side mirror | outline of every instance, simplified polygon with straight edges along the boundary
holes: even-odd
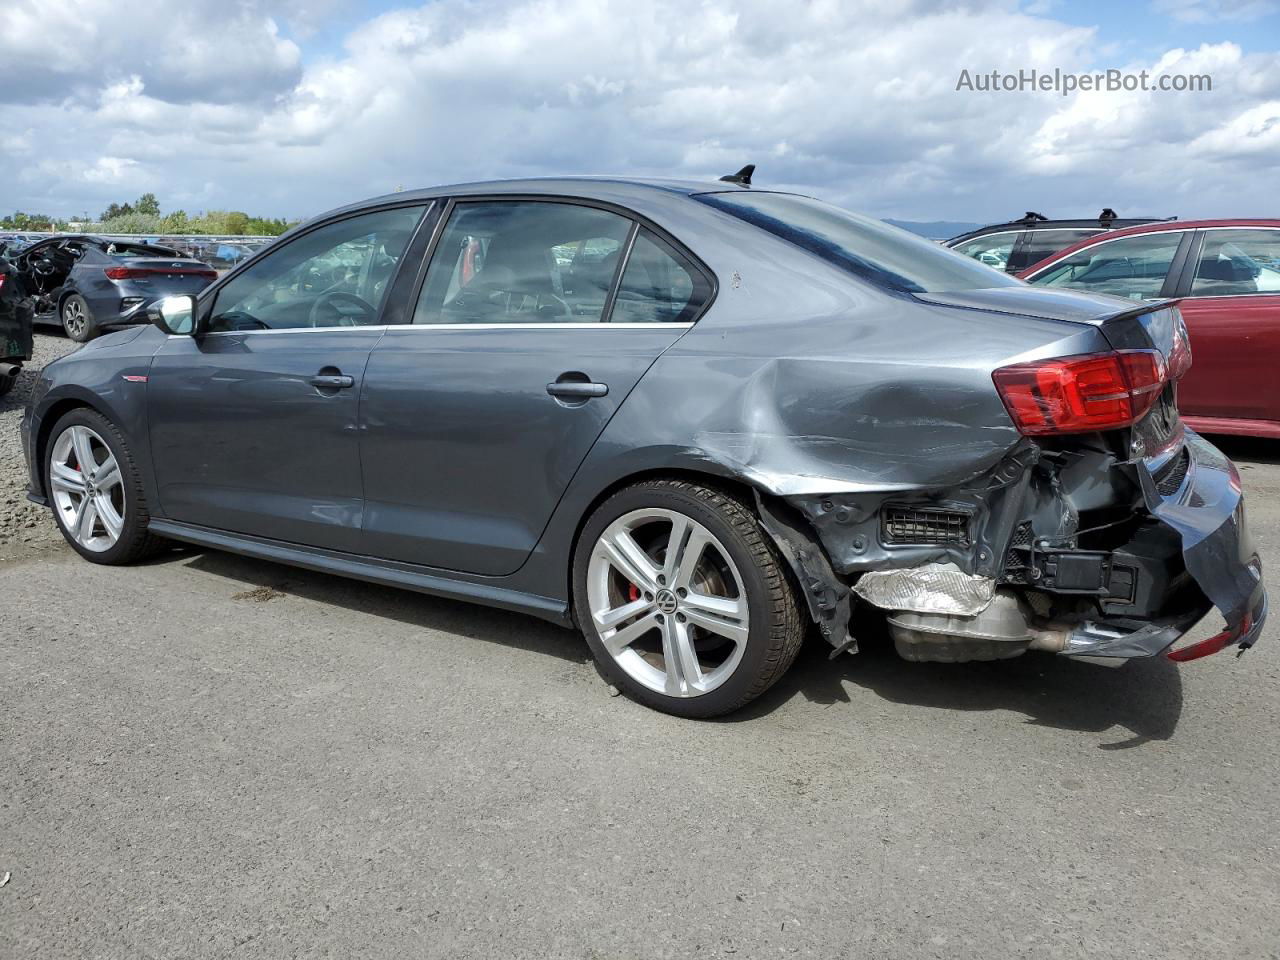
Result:
[[[166,297],[148,307],[148,315],[152,323],[166,333],[172,335],[193,335],[195,331],[196,297],[188,295]]]

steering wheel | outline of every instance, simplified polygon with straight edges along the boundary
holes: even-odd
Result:
[[[43,277],[48,277],[53,275],[57,269],[57,265],[50,260],[42,258],[35,259],[29,257],[28,262],[32,271],[38,276]]]
[[[535,312],[540,316],[554,316],[556,308],[559,307],[560,316],[570,321],[574,319],[573,310],[565,299],[553,293],[544,293],[538,297],[535,306]],[[544,304],[544,299],[549,299],[554,302]]]
[[[343,291],[331,291],[323,292],[313,303],[308,316],[308,325],[312,327],[337,326],[354,326],[371,323],[376,317],[378,311],[360,296]],[[330,306],[340,301],[351,304],[358,308],[365,316],[360,321],[337,310],[333,311],[339,315],[337,324],[324,323],[320,315],[321,308]]]

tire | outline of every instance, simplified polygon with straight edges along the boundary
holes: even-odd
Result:
[[[805,635],[804,621],[782,559],[750,508],[733,494],[700,484],[671,479],[646,481],[619,491],[598,507],[584,525],[573,560],[574,612],[603,676],[636,702],[685,718],[709,718],[737,710],[769,689],[793,663]]]
[[[98,333],[96,321],[86,301],[81,295],[74,293],[67,296],[62,302],[59,315],[63,329],[67,336],[74,341],[82,343],[93,339]]]
[[[146,558],[163,546],[164,541],[148,532],[149,516],[142,489],[141,476],[127,439],[113,422],[90,408],[78,408],[61,417],[54,426],[44,452],[43,470],[46,489],[57,525],[67,541],[85,560],[104,565],[126,565]],[[91,458],[90,479],[86,482],[83,458]],[[118,480],[112,481],[109,462],[115,463]]]

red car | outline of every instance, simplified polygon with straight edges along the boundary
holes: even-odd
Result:
[[[1109,294],[1137,301],[1177,299],[1190,336],[1193,366],[1179,385],[1179,407],[1186,422],[1201,432],[1280,438],[1280,219],[1157,222],[1101,234],[1077,243],[1017,274],[1034,285]]]

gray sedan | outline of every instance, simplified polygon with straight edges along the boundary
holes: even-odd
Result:
[[[75,235],[43,239],[9,258],[22,273],[32,300],[36,323],[60,325],[69,338],[83,343],[112,327],[148,322],[148,307],[167,295],[198,292],[218,276],[214,269],[173,249],[151,244],[85,235]]]
[[[998,659],[1028,653],[1190,659],[1258,639],[1267,607],[1234,466],[1179,422],[1176,383],[1192,360],[1176,307],[1034,289],[920,238],[803,196],[752,189],[748,172],[718,183],[584,179],[483,183],[396,194],[334,211],[300,227],[199,294],[161,300],[151,325],[117,333],[46,367],[23,424],[32,498],[48,505],[71,546],[93,563],[130,564],[170,539],[521,611],[580,628],[606,677],[639,702],[686,717],[721,715],[754,699],[785,673],[807,633],[822,637],[836,655],[882,633],[910,660]],[[1210,641],[1170,648],[1215,606],[1226,624]]]

